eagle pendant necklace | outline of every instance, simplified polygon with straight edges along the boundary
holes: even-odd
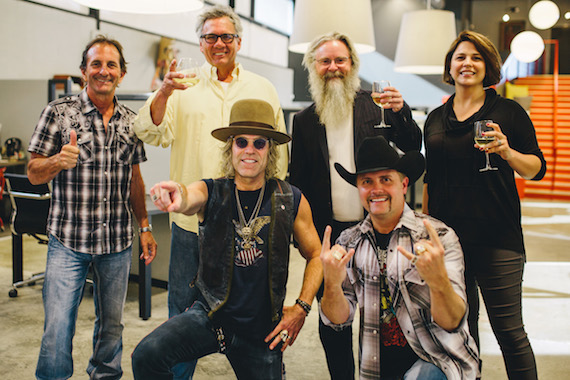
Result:
[[[239,196],[237,185],[235,188],[235,197],[236,195],[238,214],[240,223],[241,235],[243,239],[242,247],[245,249],[251,248],[254,242],[258,239],[257,234],[252,227],[252,223],[257,217],[259,213],[264,195],[265,183],[264,183],[261,189],[256,203],[248,222],[246,223],[244,214]]]

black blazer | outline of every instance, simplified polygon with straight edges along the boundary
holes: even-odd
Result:
[[[295,115],[292,128],[292,144],[290,168],[290,183],[300,188],[311,206],[313,218],[318,233],[322,240],[324,230],[332,221],[331,185],[328,149],[325,126],[319,122],[319,118],[315,111],[315,103]],[[369,91],[360,90],[355,98],[353,115],[354,137],[354,149],[355,155],[364,138],[378,135],[382,135],[389,141],[393,141],[402,151],[419,150],[421,146],[421,131],[412,117],[410,107],[406,104],[397,114],[390,110],[385,110],[386,122],[391,128],[375,128],[381,121],[381,110],[373,101]]]

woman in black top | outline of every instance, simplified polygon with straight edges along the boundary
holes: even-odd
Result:
[[[501,97],[490,86],[499,82],[501,61],[495,46],[483,35],[470,31],[465,31],[455,40],[445,58],[444,82],[455,86],[455,94],[444,104],[429,114],[424,129],[427,164],[424,188],[423,210],[454,228],[461,241],[466,261],[466,280],[469,309],[469,325],[471,333],[479,346],[478,323],[479,306],[478,289],[481,289],[491,325],[503,353],[509,379],[537,379],[534,355],[523,326],[521,305],[522,283],[525,255],[521,223],[520,203],[515,184],[514,172],[527,179],[541,180],[546,172],[546,163],[537,142],[534,127],[525,110],[515,102]],[[493,131],[486,133],[496,140],[479,149],[474,142],[474,121],[491,119]],[[485,148],[490,155],[491,164],[499,170],[479,172],[485,165]]]

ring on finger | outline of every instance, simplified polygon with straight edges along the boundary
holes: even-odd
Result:
[[[414,256],[410,261],[411,265],[415,265],[416,264],[418,260],[418,256]]]
[[[155,193],[151,194],[151,199],[154,203],[155,202],[159,199],[159,196],[156,194]]]
[[[416,244],[416,252],[420,254],[423,254],[426,250],[425,246],[422,244]]]
[[[341,260],[343,255],[341,251],[337,249],[336,249],[332,251],[332,256],[336,259],[340,261]]]
[[[287,330],[282,330],[279,335],[283,343],[290,339],[290,337]]]
[[[502,140],[498,140],[498,146],[501,146],[502,144]]]

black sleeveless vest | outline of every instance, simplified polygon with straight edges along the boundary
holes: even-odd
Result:
[[[234,246],[234,226],[232,222],[236,201],[234,193],[233,179],[222,178],[214,180],[205,214],[206,219],[199,226],[200,259],[196,285],[204,297],[210,309],[210,318],[226,302],[229,296],[233,270],[235,253]],[[286,292],[286,284],[288,276],[289,251],[295,215],[293,193],[290,184],[277,179],[270,179],[266,185],[266,191],[272,196],[262,204],[259,216],[271,216],[268,237],[268,268],[271,304],[271,314],[273,323],[280,318]]]

